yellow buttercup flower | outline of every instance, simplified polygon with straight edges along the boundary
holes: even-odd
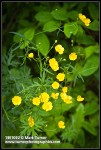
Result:
[[[20,105],[22,100],[20,96],[15,96],[12,98],[12,102],[16,107],[16,105]]]
[[[35,97],[34,99],[33,97],[32,103],[37,106],[40,104],[40,98],[39,97]]]
[[[84,22],[84,21],[86,18],[86,16],[81,14],[80,12],[79,17],[82,22]]]
[[[53,99],[58,99],[59,93],[52,93],[51,96]]]
[[[62,100],[65,100],[67,98],[67,94],[63,92],[59,94],[61,95],[60,96]]]
[[[49,64],[52,69],[52,70],[56,71],[59,70],[59,66],[58,63],[55,58],[53,58],[49,60]]]
[[[83,101],[85,99],[79,95],[77,97],[77,101]]]
[[[61,99],[66,103],[69,104],[73,103],[72,102],[72,97],[63,92],[60,94]]]
[[[65,100],[64,98],[64,102],[67,104],[71,104],[72,102],[72,97],[68,95],[67,96]]]
[[[77,59],[77,56],[75,52],[74,52],[69,55],[69,59],[73,61]]]
[[[86,18],[84,22],[86,26],[90,26],[89,25],[91,21],[90,19]]]
[[[79,16],[80,20],[85,23],[86,26],[89,26],[91,21],[88,17],[87,19],[86,16],[81,14],[80,12]]]
[[[29,58],[33,58],[34,56],[34,54],[33,53],[29,53],[28,56]]]
[[[49,100],[49,95],[45,92],[44,92],[40,94],[39,98],[41,102],[48,102]]]
[[[33,127],[34,125],[34,120],[32,116],[31,115],[28,119],[28,123],[30,127]]]
[[[55,46],[56,53],[57,51],[59,54],[63,54],[64,50],[64,48],[59,44]]]
[[[51,102],[49,101],[47,102],[45,102],[42,106],[42,108],[46,111],[50,111],[53,107]]]
[[[65,74],[63,73],[57,73],[59,74],[55,77],[60,81],[63,81],[65,77]]]
[[[66,93],[67,93],[68,89],[65,85],[62,89],[63,92]]]
[[[52,85],[53,89],[58,89],[59,87],[59,83],[55,81],[54,81]]]
[[[58,123],[58,127],[64,129],[65,127],[64,122],[63,121],[59,121]]]

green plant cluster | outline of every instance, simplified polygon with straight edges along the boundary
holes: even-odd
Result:
[[[99,148],[99,3],[97,2],[25,2],[2,2],[2,36],[3,40],[2,49],[2,140],[2,146],[5,148],[16,148],[14,147],[23,148]],[[40,106],[36,106],[32,104],[32,98],[38,96],[43,92],[47,92],[50,96],[52,92],[56,91],[60,93],[63,86],[68,86],[68,93],[73,99],[73,104],[67,104],[62,101],[60,96],[57,100],[50,99],[53,105],[53,109],[47,112]],[[60,144],[21,144],[5,144],[5,136],[20,136],[28,135],[29,136],[46,136],[50,140],[61,140]],[[56,80],[56,76],[59,71],[65,73],[65,80],[60,83],[60,90],[53,90],[51,84]],[[51,58],[55,58],[59,64],[60,70],[58,71],[53,71],[49,65],[49,61]],[[90,26],[86,26],[79,18],[79,13],[81,13],[91,20]],[[22,103],[18,106],[14,106],[11,99],[15,96],[20,96],[22,99]],[[61,55],[55,51],[55,46],[59,44],[64,47],[64,53]],[[73,52],[77,53],[77,58],[74,62],[69,59],[69,55]],[[34,126],[31,128],[28,123],[28,119],[31,115],[34,119]],[[61,119],[66,124],[64,129],[58,128],[58,123]],[[80,102],[77,101],[77,95],[84,97],[84,101]],[[34,57],[29,59],[28,55],[29,53],[33,53]]]

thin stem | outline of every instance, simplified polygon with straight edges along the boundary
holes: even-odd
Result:
[[[10,121],[10,120],[6,111],[4,108],[4,106],[2,106],[3,109],[8,120]]]

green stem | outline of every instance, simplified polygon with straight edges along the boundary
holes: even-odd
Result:
[[[3,109],[8,120],[10,121],[10,120],[6,111],[4,108],[4,106],[2,106]]]
[[[41,58],[38,50],[38,54],[40,66],[40,77],[42,77],[42,63]]]

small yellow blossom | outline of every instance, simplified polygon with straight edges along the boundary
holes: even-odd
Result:
[[[69,55],[69,59],[74,61],[75,60],[77,59],[77,56],[75,52],[74,52]]]
[[[53,58],[49,60],[49,64],[52,69],[52,70],[56,71],[59,70],[59,66],[58,63],[55,58]]]
[[[87,19],[86,16],[81,14],[80,12],[79,16],[80,20],[85,23],[86,26],[89,26],[91,21],[88,17]]]
[[[49,100],[49,95],[45,92],[44,92],[40,94],[39,98],[41,102],[48,102]]]
[[[63,92],[60,94],[61,99],[66,103],[69,104],[73,103],[72,102],[72,97]]]
[[[58,99],[59,93],[52,93],[51,96],[53,99]]]
[[[63,92],[66,93],[67,93],[68,89],[65,85],[62,89]]]
[[[42,106],[42,108],[46,111],[50,111],[53,107],[51,102],[49,101],[47,102],[45,102]]]
[[[59,87],[59,83],[55,81],[54,81],[52,85],[53,89],[58,89]]]
[[[57,51],[59,54],[63,54],[64,50],[64,48],[60,45],[59,44],[55,46],[56,53]]]
[[[33,97],[32,103],[37,106],[40,104],[40,98],[39,97],[35,97],[34,99]]]
[[[31,115],[28,119],[28,123],[30,127],[33,127],[34,125],[34,120],[32,116]]]
[[[20,105],[22,100],[20,96],[14,96],[12,99],[12,103],[15,105]]]
[[[34,54],[33,53],[29,53],[28,56],[29,58],[33,58],[34,56]]]
[[[55,77],[60,81],[63,81],[65,77],[65,74],[63,73],[57,73],[59,74]]]
[[[77,97],[77,101],[83,101],[85,99],[79,95]]]
[[[84,22],[84,21],[86,18],[86,16],[81,14],[80,12],[79,17],[82,22]]]
[[[67,96],[65,100],[64,98],[64,102],[67,104],[71,104],[72,102],[72,97],[68,95]]]
[[[90,26],[89,25],[91,21],[90,19],[86,18],[84,23],[85,23],[86,26]]]
[[[59,94],[61,95],[60,96],[62,100],[65,100],[67,98],[67,94],[63,92]]]
[[[65,127],[64,122],[63,121],[59,121],[58,123],[58,127],[64,129]]]

